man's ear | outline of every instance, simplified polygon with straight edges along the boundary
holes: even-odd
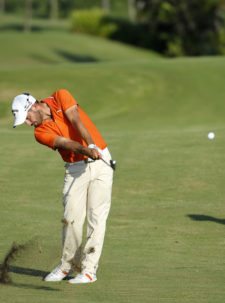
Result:
[[[31,110],[33,108],[37,109],[38,105],[38,102],[36,102],[32,105]]]

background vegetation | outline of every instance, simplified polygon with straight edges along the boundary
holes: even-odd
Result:
[[[76,32],[83,32],[89,34],[106,37],[117,40],[137,46],[151,49],[170,57],[188,55],[192,56],[201,55],[209,55],[224,54],[225,48],[225,0],[191,0],[193,1],[181,0],[107,0],[84,1],[78,0],[47,0],[43,1],[31,0],[16,1],[14,0],[0,0],[0,12],[12,13],[20,15],[25,13],[24,29],[27,31],[31,30],[31,22],[32,16],[37,18],[49,18],[53,20],[60,18],[67,18],[71,15],[71,29]]]

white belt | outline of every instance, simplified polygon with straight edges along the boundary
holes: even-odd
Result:
[[[83,160],[74,162],[65,162],[65,167],[76,165],[82,164],[85,163],[85,164],[94,162],[94,160],[90,159],[85,159],[87,160]]]
[[[87,159],[79,161],[73,162],[65,162],[65,167],[76,165],[83,164],[83,163],[87,164],[88,163],[92,163],[96,161],[90,158],[87,158]],[[108,152],[108,148],[107,147],[101,151],[102,155],[104,156],[105,153]]]

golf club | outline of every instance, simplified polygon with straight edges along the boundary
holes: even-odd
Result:
[[[109,166],[114,170],[116,169],[116,160],[110,160],[110,162],[108,162],[102,158],[101,159],[105,164]]]

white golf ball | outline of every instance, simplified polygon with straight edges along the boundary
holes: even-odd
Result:
[[[209,132],[208,134],[208,138],[209,140],[213,140],[215,137],[215,133],[213,132]]]

